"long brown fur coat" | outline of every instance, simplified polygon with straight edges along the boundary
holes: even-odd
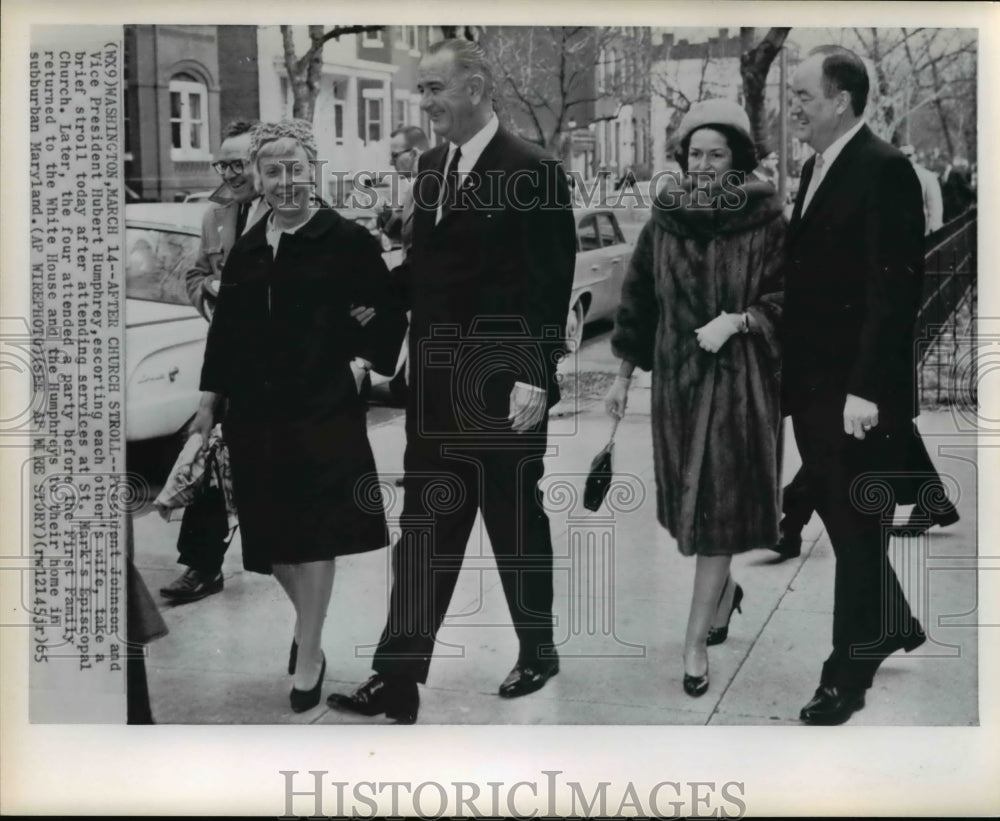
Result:
[[[652,419],[658,520],[676,539],[682,554],[731,554],[774,544],[778,534],[781,468],[780,355],[777,339],[783,299],[781,270],[785,230],[780,201],[770,185],[751,177],[736,195],[723,191],[713,207],[695,207],[690,188],[668,187],[656,197],[651,218],[640,235],[624,284],[611,345],[617,356],[652,372]],[[751,334],[734,334],[716,354],[701,350],[694,331],[724,312],[738,313],[750,314]]]

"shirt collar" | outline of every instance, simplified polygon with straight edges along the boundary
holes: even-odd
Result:
[[[274,212],[272,209],[267,218],[266,229],[265,233],[267,243],[276,254],[281,234],[295,234],[311,221],[316,212],[316,209],[311,209],[309,214],[305,220],[292,228],[279,229],[275,224],[274,219]]]
[[[458,171],[470,171],[475,165],[483,151],[496,134],[499,128],[499,122],[495,113],[491,112],[490,119],[482,128],[461,146],[462,152],[458,166]],[[458,146],[450,142],[446,163],[446,168]]]
[[[858,133],[865,123],[863,119],[857,122],[854,126],[838,138],[822,152],[824,173],[836,159],[846,145],[854,135]]]

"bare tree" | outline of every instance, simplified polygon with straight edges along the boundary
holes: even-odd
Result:
[[[582,117],[587,106],[602,101],[607,104],[604,118],[613,119],[623,106],[648,97],[648,48],[639,48],[636,41],[646,35],[627,36],[613,30],[587,27],[489,27],[479,31],[479,41],[486,51],[496,72],[498,106],[511,126],[526,138],[563,156],[568,151],[570,123]]]
[[[292,26],[281,25],[285,67],[293,97],[293,116],[312,122],[322,74],[324,44],[333,39],[339,40],[340,36],[383,30],[385,26],[335,26],[327,30],[321,25],[308,25],[310,45],[306,52],[300,57],[296,55]]]
[[[781,49],[791,28],[771,28],[759,43],[755,44],[755,28],[740,28],[741,46],[740,71],[743,85],[744,105],[751,123],[752,135],[762,157],[770,150],[767,124],[766,91],[768,74],[771,66]]]

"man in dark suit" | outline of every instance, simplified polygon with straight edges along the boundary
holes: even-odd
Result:
[[[547,445],[547,410],[559,399],[554,367],[561,351],[574,270],[576,239],[568,186],[562,168],[536,147],[500,129],[492,104],[493,75],[479,45],[465,40],[446,40],[432,45],[420,63],[418,87],[433,130],[446,141],[422,155],[414,188],[413,244],[404,266],[397,270],[411,314],[410,336],[411,378],[406,419],[405,498],[401,519],[402,537],[393,550],[393,580],[388,619],[372,664],[376,674],[351,695],[332,694],[327,703],[338,708],[410,722],[416,719],[419,701],[417,684],[426,681],[436,635],[448,608],[477,513],[481,511],[521,650],[515,666],[498,690],[502,697],[517,697],[540,689],[559,669],[553,642],[552,538],[538,487]]]
[[[823,666],[818,690],[799,715],[808,724],[840,724],[861,708],[880,662],[899,649],[911,651],[926,639],[911,611],[887,556],[888,536],[882,518],[893,513],[892,499],[884,499],[885,475],[907,469],[907,433],[917,412],[913,335],[923,271],[924,223],[920,183],[907,157],[872,133],[862,119],[870,83],[863,62],[852,51],[832,46],[815,49],[794,73],[790,114],[794,134],[817,152],[807,161],[789,228],[783,340],[783,404],[791,419],[810,490],[837,556],[834,598],[833,649]]]
[[[186,274],[185,283],[190,301],[207,320],[211,319],[215,291],[225,259],[237,239],[267,210],[255,188],[249,161],[250,133],[256,123],[238,120],[227,126],[213,166],[223,179],[203,217],[200,248],[195,263]],[[177,579],[160,589],[160,594],[175,603],[193,602],[222,590],[224,585],[221,569],[230,535],[225,501],[219,488],[209,488],[184,510],[178,542],[178,562],[187,568]]]

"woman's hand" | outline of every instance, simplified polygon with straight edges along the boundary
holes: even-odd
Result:
[[[627,404],[628,389],[630,384],[630,379],[622,376],[617,376],[608,391],[605,397],[605,407],[608,414],[614,419],[621,420],[624,416]]]
[[[698,343],[703,350],[715,354],[729,339],[733,335],[739,332],[738,319],[736,315],[723,313],[705,325],[695,330]]]
[[[365,379],[371,368],[371,363],[360,357],[355,357],[350,364],[358,393],[361,394]]]
[[[210,434],[215,422],[213,408],[204,405],[199,408],[187,429],[187,438],[198,433],[201,437],[201,449],[207,447]]]

